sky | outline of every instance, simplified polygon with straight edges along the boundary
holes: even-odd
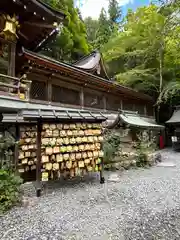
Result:
[[[77,0],[75,1],[76,6],[80,8],[81,12],[83,18],[90,16],[94,19],[97,19],[102,8],[103,7],[104,7],[106,11],[108,7],[108,0]],[[118,0],[119,4],[120,7],[121,5],[123,15],[125,15],[128,9],[130,8],[134,10],[138,7],[142,6],[147,5],[149,4],[150,0]]]

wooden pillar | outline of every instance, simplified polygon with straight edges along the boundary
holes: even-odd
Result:
[[[9,45],[9,60],[8,75],[9,75],[14,77],[15,75],[15,66],[16,50],[16,43],[13,43]]]
[[[38,120],[37,123],[37,136],[36,140],[37,148],[37,155],[36,172],[36,196],[39,197],[41,196],[41,137],[42,125],[41,120]]]
[[[105,183],[104,172],[104,156],[101,160],[101,164],[100,177],[100,184],[104,184]],[[103,144],[101,142],[101,150],[103,148]]]
[[[136,111],[136,104],[133,103],[133,108],[132,106],[133,109],[131,110]]]
[[[104,159],[102,159],[101,167],[100,176],[100,183],[103,184],[105,183],[104,172]]]
[[[120,109],[123,110],[123,101],[121,99],[120,104]]]
[[[48,81],[47,86],[47,94],[48,102],[51,103],[52,101],[52,83]]]
[[[19,147],[20,133],[20,127],[18,123],[16,123],[15,128],[15,139],[16,137],[15,141],[14,156],[14,169],[16,172],[19,156]]]
[[[144,107],[144,115],[147,116],[147,108],[145,104]]]
[[[80,105],[83,110],[84,107],[84,90],[85,89],[81,88],[80,95]]]
[[[103,108],[105,112],[107,109],[107,99],[105,95],[103,95]]]

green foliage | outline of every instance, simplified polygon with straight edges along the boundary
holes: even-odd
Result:
[[[84,24],[80,18],[79,10],[75,8],[74,9],[74,5],[73,0],[62,0],[64,1],[56,0],[44,0],[44,1],[60,11],[63,10],[66,14],[67,16],[65,21],[63,25],[64,25],[58,36],[43,49],[42,53],[58,60],[69,62],[76,60],[81,56],[89,53],[89,46],[87,40],[86,33],[86,29]]]
[[[8,137],[1,137],[0,140],[0,169],[5,166],[9,168],[10,169],[14,167],[13,164],[12,160],[13,156],[13,150],[15,143],[15,142],[12,138]]]
[[[109,24],[109,20],[107,16],[107,14],[104,8],[102,8],[100,15],[98,20],[99,26],[97,33],[96,46],[97,49],[100,49],[104,44],[108,42],[109,37],[111,33],[110,25]]]
[[[148,165],[147,154],[147,148],[146,150],[142,140],[138,139],[138,140],[134,145],[135,150],[136,148],[136,166],[139,167],[146,167],[144,166]]]
[[[90,17],[86,18],[84,21],[87,31],[87,38],[89,42],[92,47],[92,49],[98,49],[100,50],[104,45],[104,44],[108,43],[109,39],[117,34],[119,27],[119,23],[121,16],[121,9],[119,5],[118,4],[117,0],[109,0],[108,13],[108,15],[104,8],[102,8],[99,16],[98,20],[95,20]]]
[[[112,133],[111,135],[109,132],[107,132],[105,138],[103,145],[104,157],[104,159],[105,163],[109,163],[113,160],[117,153],[119,149],[120,145],[120,137],[117,135]]]
[[[0,140],[0,153],[5,152],[3,151],[9,150],[7,149],[11,147],[14,146],[15,142],[15,141],[12,140],[12,139],[4,137],[1,137]]]
[[[118,20],[121,16],[121,8],[120,8],[118,3],[117,0],[109,0],[109,9],[108,7],[109,18],[112,23],[117,23]]]
[[[84,22],[86,27],[87,35],[87,39],[89,43],[92,47],[92,50],[96,48],[97,32],[98,32],[99,24],[98,20],[95,20],[90,17],[88,17],[84,19]]]
[[[160,8],[155,5],[151,4],[149,6],[137,8],[136,12],[129,11],[123,23],[123,31],[119,31],[118,34],[113,35],[110,39],[101,49],[108,68],[109,75],[116,75],[117,81],[124,85],[131,87],[135,89],[149,94],[158,99],[158,103],[164,101],[170,101],[178,96],[179,92],[180,72],[180,50],[179,39],[180,29],[179,25],[180,19],[178,14],[180,5],[167,4]]]
[[[22,182],[22,180],[20,177],[9,171],[8,170],[0,169],[0,212],[3,212],[8,210],[17,203],[20,199],[20,192],[19,188]]]
[[[137,154],[136,161],[136,166],[139,167],[144,167],[148,165],[147,156],[147,154],[146,153],[142,153],[144,152],[140,149],[138,149],[137,152],[138,156]]]
[[[137,153],[136,159],[136,163],[137,167],[144,167],[148,165],[149,165],[148,158],[148,152],[154,152],[156,149],[156,142],[154,137],[153,137],[151,132],[146,133],[148,132],[144,131],[144,132],[141,131],[140,133],[138,129],[134,129],[135,132],[137,137],[137,141],[134,143],[134,147],[136,150],[136,155]]]

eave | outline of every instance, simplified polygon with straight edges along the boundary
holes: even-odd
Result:
[[[55,10],[55,9],[39,0],[0,0],[0,14],[7,14],[11,16],[15,14],[18,18],[19,23],[20,27],[17,32],[18,40],[18,44],[29,49],[33,51],[37,50],[46,42],[48,38],[54,35],[58,32],[57,30],[57,26],[64,21],[66,16],[63,12]]]
[[[152,104],[154,103],[152,98],[149,96],[138,92],[130,88],[121,85],[116,82],[112,82],[110,81],[82,70],[78,68],[68,64],[60,62],[50,58],[29,51],[24,49],[23,51],[23,55],[25,58],[33,63],[56,72],[62,72],[68,74],[70,74],[76,77],[82,81],[94,84],[106,89],[108,92],[108,88],[110,90],[118,91],[121,93],[140,100],[143,100]]]

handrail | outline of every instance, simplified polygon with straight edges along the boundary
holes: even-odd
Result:
[[[16,77],[11,76],[2,74],[0,72],[0,77],[4,77],[9,79],[14,80],[20,81],[20,79]]]
[[[24,75],[20,78],[15,77],[7,75],[1,74],[0,72],[0,91],[3,92],[7,93],[11,95],[15,95],[15,96],[25,100],[29,100],[29,96],[31,81],[30,81],[26,79],[26,75]]]

